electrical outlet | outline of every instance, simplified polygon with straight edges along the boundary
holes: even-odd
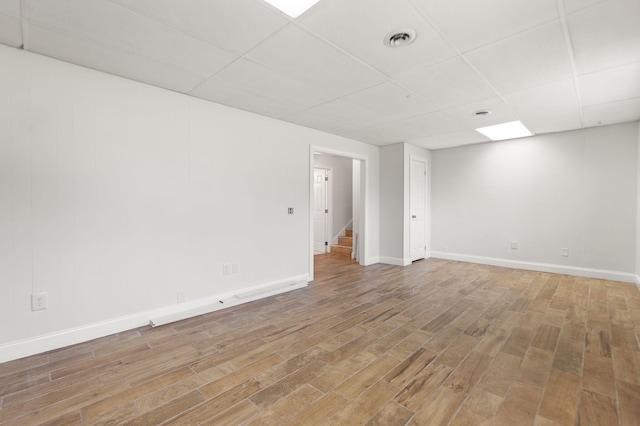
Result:
[[[511,241],[511,249],[513,250],[517,250],[518,248],[518,241]]]
[[[223,265],[223,275],[230,275],[232,272],[232,268],[230,263],[226,263],[224,264]]]
[[[40,310],[44,310],[48,308],[48,298],[47,293],[38,293],[40,294],[35,294],[31,295],[31,310],[34,311]]]
[[[569,255],[569,249],[567,248],[561,248],[561,256],[566,257],[570,256]]]

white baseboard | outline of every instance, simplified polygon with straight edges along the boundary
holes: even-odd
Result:
[[[381,263],[399,266],[406,266],[411,264],[412,263],[410,259],[395,258],[391,257],[381,256],[379,258],[379,263]]]
[[[365,260],[364,265],[364,266],[368,266],[380,263],[380,257],[376,257],[378,256],[374,257],[370,257]]]
[[[451,253],[447,253],[434,251],[430,253],[432,258],[436,258],[489,265],[528,270],[568,275],[625,282],[634,283],[638,282],[638,276],[634,274],[616,271],[605,270],[586,268],[572,266],[513,260]]]
[[[639,289],[640,291],[640,275],[635,275],[635,283],[636,285]]]
[[[222,293],[200,299],[125,316],[83,326],[7,343],[0,346],[0,363],[9,361],[57,349],[147,325],[160,325],[215,311],[277,294],[308,286],[310,275],[306,274],[230,292]]]

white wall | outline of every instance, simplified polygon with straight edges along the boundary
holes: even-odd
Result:
[[[524,139],[441,150],[432,153],[432,222],[434,256],[483,261],[499,259],[515,262],[530,262],[560,266],[573,273],[590,275],[599,270],[612,271],[609,277],[628,280],[636,271],[636,198],[638,159],[638,127],[637,122],[555,134],[543,135]],[[519,250],[510,250],[511,240],[519,241]],[[560,249],[569,248],[570,257],[560,257]]]
[[[403,264],[404,254],[404,219],[405,209],[404,176],[405,169],[404,160],[404,142],[380,147],[380,166],[381,170],[380,193],[380,261],[384,263]]]
[[[331,194],[332,218],[332,228],[330,231],[333,245],[338,243],[338,236],[343,235],[342,231],[353,220],[353,196],[352,192],[353,184],[353,160],[349,158],[324,154],[316,154],[314,157],[315,167],[332,170]]]
[[[226,107],[83,68],[0,45],[0,296],[0,360],[5,343],[32,339],[50,333],[82,327],[176,304],[178,291],[184,293],[187,301],[271,282],[304,276],[310,272],[310,153],[312,146],[347,152],[366,160],[366,251],[370,262],[378,257],[378,208],[379,156],[377,147]],[[48,292],[49,310],[34,312],[30,311],[30,294]],[[239,274],[222,276],[222,263],[238,262]],[[295,207],[295,215],[287,215],[287,207]]]
[[[635,267],[636,279],[636,283],[640,288],[640,122],[638,122],[638,137],[637,148],[638,152],[637,165],[637,176],[636,213],[637,217],[636,224],[636,262]]]

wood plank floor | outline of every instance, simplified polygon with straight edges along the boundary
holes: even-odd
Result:
[[[635,285],[433,259],[417,262],[404,268],[382,264],[364,268],[328,255],[316,256],[316,280],[307,288],[157,328],[146,327],[0,365],[0,425],[72,424],[183,425],[191,424],[238,425],[317,424],[340,425],[640,425],[640,293]]]

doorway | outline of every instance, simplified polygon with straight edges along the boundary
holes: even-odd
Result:
[[[365,265],[366,253],[365,237],[366,221],[366,203],[365,197],[367,162],[365,157],[358,158],[357,156],[325,149],[311,147],[310,154],[310,233],[310,252],[309,271],[310,279],[313,280],[315,257],[331,256],[336,261],[345,262],[351,265]]]

